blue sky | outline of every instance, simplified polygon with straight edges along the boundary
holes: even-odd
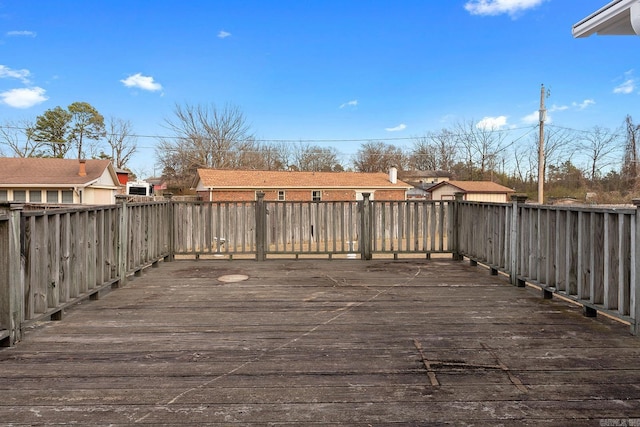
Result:
[[[536,125],[541,83],[552,92],[546,100],[551,125],[587,130],[595,125],[612,129],[620,126],[628,113],[640,122],[638,111],[640,69],[636,69],[640,37],[595,36],[575,40],[570,33],[573,24],[606,4],[608,0],[409,0],[165,1],[0,0],[0,122],[34,118],[48,109],[78,101],[89,102],[103,114],[132,121],[140,149],[129,166],[142,175],[154,174],[155,140],[144,135],[169,135],[162,122],[171,116],[175,104],[233,104],[241,109],[257,139],[300,141],[335,147],[347,161],[365,140],[385,140],[399,146],[411,147],[411,138],[470,120],[486,123],[522,135]]]

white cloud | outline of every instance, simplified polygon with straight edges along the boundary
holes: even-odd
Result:
[[[22,88],[10,90],[0,93],[0,101],[10,107],[24,109],[34,106],[48,100],[48,96],[44,96],[46,92],[43,88],[37,87],[31,88]]]
[[[230,33],[226,31],[222,30],[218,33],[217,37],[223,39],[231,36],[231,33]]]
[[[499,130],[506,126],[507,126],[507,116],[499,116],[495,117],[485,117],[477,123],[476,127],[481,129],[490,130]]]
[[[12,36],[14,37],[16,36],[21,37],[19,36],[26,37],[36,37],[37,33],[32,31],[9,31],[5,34],[8,36]]]
[[[355,107],[358,105],[358,101],[356,100],[352,100],[345,103],[341,104],[339,108],[342,109],[348,107]]]
[[[586,99],[581,102],[572,102],[570,106],[568,105],[553,105],[547,109],[546,123],[552,123],[552,118],[550,113],[556,112],[560,112],[569,110],[580,111],[585,109],[591,106],[596,104],[595,100],[591,99]],[[526,124],[535,124],[539,123],[539,111],[537,110],[522,118],[522,122]]]
[[[579,103],[573,102],[572,105],[573,106],[579,110],[583,110],[596,103],[593,99],[587,99]]]
[[[397,126],[389,128],[385,128],[386,131],[391,132],[395,132],[404,130],[407,126],[403,123]]]
[[[526,124],[534,124],[539,122],[539,110],[538,112],[537,110],[522,118],[522,122]]]
[[[555,104],[553,104],[548,110],[548,112],[565,111],[569,109],[570,107],[566,105],[561,105],[559,106]]]
[[[619,85],[614,88],[613,93],[618,94],[630,94],[634,92],[636,87],[636,83],[634,79],[633,78],[629,78]]]
[[[148,91],[159,91],[163,89],[160,83],[155,82],[153,77],[149,76],[144,76],[140,73],[138,73],[125,78],[127,79],[120,80],[126,87],[130,87],[137,88]]]
[[[526,10],[535,8],[547,0],[470,0],[463,6],[467,11],[473,15],[478,15],[493,16],[503,14],[515,15]]]
[[[24,69],[18,70],[14,70],[10,68],[0,64],[0,78],[13,78],[21,80],[25,84],[29,84],[29,78],[30,74],[29,70]]]

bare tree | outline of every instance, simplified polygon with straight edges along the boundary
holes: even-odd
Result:
[[[295,169],[302,171],[332,171],[341,170],[342,168],[338,159],[338,154],[336,149],[332,147],[321,147],[316,145],[302,144],[294,148],[293,155]]]
[[[43,153],[43,143],[33,139],[34,126],[33,122],[26,120],[15,122],[7,122],[0,127],[0,144],[7,146],[15,157],[40,157]]]
[[[516,179],[525,184],[533,184],[537,177],[537,165],[538,159],[537,152],[537,148],[529,144],[523,144],[514,146],[513,155],[514,169],[513,174]]]
[[[461,122],[456,125],[454,132],[456,133],[459,145],[463,150],[465,154],[465,161],[467,165],[469,179],[485,179],[488,172],[493,172],[497,170],[501,158],[500,155],[510,146],[506,142],[506,133],[494,128],[483,126],[473,121]]]
[[[287,170],[291,164],[292,165],[294,155],[294,151],[291,146],[283,142],[278,143],[271,143],[264,148],[266,160],[267,159],[268,170]]]
[[[573,130],[552,126],[548,126],[545,133],[544,148],[544,153],[547,164],[561,165],[568,161],[571,161],[575,151],[577,137]],[[535,153],[537,153],[537,147],[539,143],[539,137],[537,136],[531,139],[535,149]]]
[[[549,166],[554,166],[556,169],[567,162],[571,162],[572,158],[575,153],[576,139],[576,135],[574,131],[558,127],[550,126],[546,128],[544,144],[545,169],[544,172],[546,177]],[[532,135],[522,146],[518,143],[514,144],[514,156],[515,168],[514,175],[524,183],[532,183],[537,180],[538,169],[538,155],[539,135]]]
[[[415,138],[410,156],[411,167],[417,170],[443,170],[450,171],[456,162],[458,149],[455,135],[451,130],[443,129],[437,133],[430,133],[425,136]]]
[[[287,147],[283,144],[277,145],[272,145],[256,141],[250,144],[248,141],[242,149],[237,152],[235,158],[235,164],[234,168],[238,169],[259,170],[283,170],[287,167],[289,155],[287,151]]]
[[[412,169],[420,171],[437,170],[438,168],[437,149],[429,136],[422,136],[414,138],[413,145],[410,155],[410,164]]]
[[[620,142],[619,131],[612,132],[605,128],[595,126],[590,133],[584,133],[580,147],[581,150],[588,160],[588,166],[587,170],[592,184],[599,177],[602,169],[611,165],[614,161],[614,155],[622,149]]]
[[[157,148],[157,156],[165,171],[171,171],[172,176],[184,185],[189,176],[194,177],[196,168],[236,168],[242,165],[241,154],[255,151],[256,145],[242,112],[236,107],[227,104],[222,110],[213,105],[193,105],[187,104],[183,106],[176,104],[173,118],[165,120],[165,125],[175,135],[160,139]]]
[[[178,138],[174,140],[170,139],[163,139],[159,140],[156,148],[157,157],[163,169],[163,177],[171,181],[174,186],[181,187],[190,187],[198,167],[202,167],[198,162],[196,158],[192,156],[193,147],[191,144],[191,140]]]
[[[174,134],[174,138],[165,138],[164,148],[169,148],[173,150],[185,151],[184,156],[194,167],[218,168],[218,169],[234,167],[237,163],[237,155],[240,151],[253,149],[254,139],[250,132],[243,113],[236,107],[228,105],[221,109],[214,106],[199,105],[195,106],[188,104],[184,106],[176,105],[174,109],[174,118],[165,121],[167,126]]]
[[[132,125],[130,121],[112,117],[107,120],[106,129],[106,140],[111,152],[110,157],[116,168],[124,168],[131,157],[137,151],[137,138],[133,133]]]
[[[408,165],[408,158],[401,148],[379,141],[370,141],[362,145],[353,159],[353,164],[356,171],[361,172],[387,172],[391,167],[395,167],[401,170],[406,170]]]
[[[634,124],[630,115],[627,115],[625,119],[626,140],[624,150],[622,170],[621,173],[623,181],[628,183],[629,188],[634,188],[638,175],[638,144],[640,141],[640,125]]]

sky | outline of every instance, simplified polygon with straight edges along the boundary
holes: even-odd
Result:
[[[74,0],[0,0],[0,123],[35,118],[47,110],[77,102],[89,102],[103,115],[131,121],[139,148],[129,165],[139,176],[159,175],[155,148],[157,136],[171,136],[164,122],[172,117],[176,105],[232,105],[241,110],[256,139],[335,147],[346,163],[366,140],[378,140],[409,148],[414,138],[468,121],[507,131],[516,139],[534,131],[537,124],[541,84],[547,89],[548,125],[588,131],[595,126],[616,129],[629,114],[639,122],[640,69],[636,69],[640,36],[594,36],[574,40],[571,26],[606,4],[609,0],[232,0],[155,1],[151,0],[98,0],[89,2]]]

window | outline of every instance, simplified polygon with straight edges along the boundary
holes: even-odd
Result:
[[[0,190],[0,201],[8,201],[8,199],[7,190]]]
[[[278,193],[278,201],[285,201],[285,191],[283,190],[279,190]]]
[[[33,203],[40,203],[42,200],[42,192],[39,190],[33,190],[29,191],[29,201]]]
[[[24,190],[14,190],[13,193],[13,200],[16,202],[26,202],[26,191]]]
[[[322,199],[322,192],[318,190],[314,190],[313,192],[312,190],[312,201],[321,201]]]
[[[47,190],[47,198],[46,202],[49,203],[58,203],[58,191],[56,190]]]
[[[72,203],[74,202],[73,197],[73,191],[71,190],[63,190],[62,193],[62,203]]]

